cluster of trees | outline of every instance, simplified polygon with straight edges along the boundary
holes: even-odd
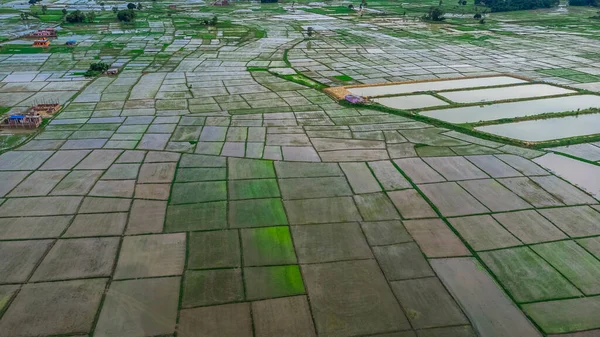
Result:
[[[548,8],[556,6],[559,4],[559,0],[475,0],[475,5],[485,5],[493,12],[513,11],[520,10],[527,10],[543,8]]]
[[[92,11],[85,13],[79,10],[68,13],[67,9],[63,8],[62,12],[65,17],[65,21],[71,23],[84,23],[82,22],[92,23],[96,17],[96,13]],[[116,7],[111,8],[116,15],[118,20],[122,22],[130,22],[134,21],[136,14],[133,9],[141,10],[143,7],[141,3],[136,4],[132,3],[128,3],[127,8],[128,9],[120,10]],[[216,17],[214,17],[212,21],[216,25]],[[105,3],[101,3],[102,7]]]
[[[134,9],[125,9],[127,10],[123,10],[117,11],[117,19],[122,22],[130,22],[134,21],[136,14],[133,10]]]
[[[446,19],[444,18],[445,13],[442,7],[440,6],[436,6],[438,7],[430,7],[429,11],[425,14],[423,15],[423,19],[429,21],[433,21],[440,22]]]
[[[122,22],[130,22],[134,21],[136,14],[134,10],[134,9],[141,10],[143,8],[142,4],[138,2],[138,4],[130,3],[127,4],[127,9],[122,10],[118,10],[117,6],[112,8],[113,12],[117,14],[117,19]]]
[[[574,6],[593,6],[600,7],[600,0],[569,0],[569,5]]]
[[[90,64],[90,66],[88,70],[84,75],[84,76],[89,77],[93,77],[105,72],[109,69],[109,65],[105,63],[101,62],[96,62],[98,63],[94,63]]]
[[[95,12],[92,11],[85,13],[79,10],[77,10],[65,15],[65,21],[66,21],[70,23],[82,23],[84,22],[91,23],[95,20],[96,16]],[[66,10],[63,10],[63,14],[65,14]]]

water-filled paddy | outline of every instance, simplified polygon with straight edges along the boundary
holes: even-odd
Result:
[[[600,133],[600,114],[589,114],[585,115],[527,121],[512,123],[484,126],[475,128],[476,130],[496,135],[525,141],[538,142],[572,137],[592,135]]]
[[[396,109],[417,109],[421,108],[439,106],[448,105],[448,103],[433,96],[429,95],[411,95],[407,96],[401,96],[387,97],[374,99],[374,101],[388,107]]]
[[[437,91],[459,89],[477,87],[486,87],[502,85],[518,84],[527,83],[527,81],[507,76],[492,77],[474,78],[437,81],[423,82],[389,85],[383,85],[368,87],[347,88],[353,94],[363,96],[377,96],[399,94],[397,95],[416,92],[431,91]]]
[[[600,174],[600,167],[595,165],[586,163],[573,159],[559,155],[553,154],[547,154],[534,160],[535,162],[544,167],[571,183],[576,185],[590,193],[596,197],[600,197],[600,179],[597,178]]]
[[[457,91],[442,93],[440,95],[456,103],[473,103],[505,100],[512,99],[521,99],[546,96],[561,95],[575,93],[575,91],[554,86],[546,84],[533,84],[529,85],[514,86],[506,87]]]
[[[600,107],[600,96],[592,95],[582,95],[578,96],[574,96],[540,99],[524,101],[477,106],[433,110],[422,112],[421,115],[452,123],[470,123],[482,121],[487,121],[536,115],[547,113],[554,113],[584,109],[595,107]]]

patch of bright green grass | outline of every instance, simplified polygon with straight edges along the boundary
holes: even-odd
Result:
[[[58,45],[47,47],[36,47],[28,45],[16,45],[10,44],[12,45],[7,45],[0,47],[0,54],[26,54],[49,53],[69,53],[73,52],[73,48],[68,46],[62,45]]]
[[[578,75],[585,74],[583,73],[575,70],[564,68],[559,68],[561,69],[556,69],[538,70],[538,72],[548,75],[557,77],[561,77]]]
[[[29,134],[14,134],[12,135],[1,135],[0,138],[0,150],[3,150],[15,147],[23,142],[28,138]]]
[[[295,74],[293,75],[282,75],[281,77],[285,79],[296,83],[299,84],[310,87],[317,90],[321,90],[325,88],[327,88],[327,86],[323,84],[313,80],[301,74]]]
[[[257,30],[255,31],[255,35],[254,37],[259,39],[261,38],[265,38],[266,36],[266,31],[262,30]]]
[[[565,78],[571,80],[581,83],[587,83],[600,82],[600,76],[591,75],[591,74],[582,73],[580,74],[568,76],[565,76]]]
[[[355,80],[351,77],[347,75],[339,75],[337,76],[333,76],[334,78],[339,80],[342,81],[351,81]]]

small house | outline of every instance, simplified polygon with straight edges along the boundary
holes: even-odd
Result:
[[[108,69],[105,73],[107,75],[114,75],[118,74],[119,70],[118,68],[112,68]]]
[[[41,29],[36,31],[36,32],[29,34],[29,37],[37,38],[41,38],[56,37],[57,35],[55,28],[51,27],[43,29]]]
[[[170,4],[169,6],[170,7],[168,8],[173,10],[177,8],[178,7],[174,4]]]
[[[42,117],[38,115],[24,115],[16,114],[7,117],[1,122],[0,126],[4,127],[13,128],[38,128],[42,121]]]
[[[34,41],[33,46],[42,47],[48,47],[50,44],[50,40],[49,40],[46,38],[41,38],[43,39],[36,40]]]

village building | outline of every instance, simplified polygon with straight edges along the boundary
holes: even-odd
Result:
[[[47,103],[43,104],[38,104],[30,108],[29,111],[32,114],[39,115],[43,117],[49,117],[60,110],[61,106],[60,104],[54,103]]]
[[[41,29],[28,35],[28,37],[37,38],[44,38],[57,37],[57,33],[55,28],[51,27],[43,29]]]
[[[48,38],[42,38],[44,39],[35,40],[33,44],[33,46],[42,47],[46,47],[50,46],[50,40],[46,39]]]
[[[117,75],[119,71],[119,69],[117,68],[112,68],[108,69],[105,73],[107,75]]]
[[[0,123],[0,127],[7,128],[35,128],[39,127],[42,121],[42,117],[38,115],[32,114],[23,115],[19,114],[15,114],[7,117]]]

